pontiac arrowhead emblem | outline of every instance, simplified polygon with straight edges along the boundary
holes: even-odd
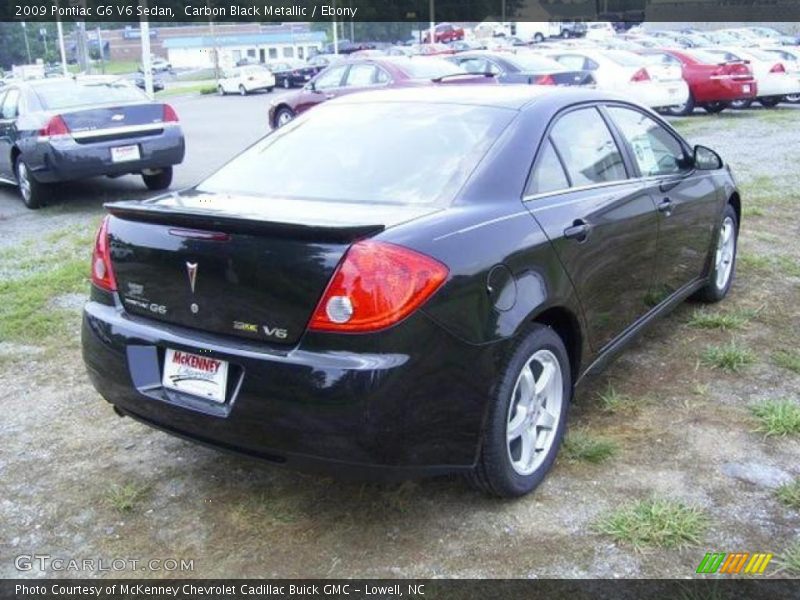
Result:
[[[193,294],[195,291],[195,287],[196,279],[198,264],[194,263],[187,262],[186,264],[190,287]]]

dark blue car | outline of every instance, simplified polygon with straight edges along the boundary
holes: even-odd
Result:
[[[0,90],[0,180],[18,186],[24,203],[30,209],[38,208],[45,202],[54,183],[104,175],[114,177],[130,174],[140,174],[149,190],[168,189],[172,180],[172,166],[182,162],[185,152],[184,138],[175,111],[167,104],[153,102],[128,81],[104,77],[100,78],[61,78],[13,83]]]

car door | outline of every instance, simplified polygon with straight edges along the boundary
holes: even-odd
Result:
[[[4,92],[0,92],[0,176],[7,179],[14,179],[13,166],[11,163],[11,149],[16,137],[16,120],[18,109],[20,91],[16,88],[12,88]]]
[[[613,105],[605,108],[629,148],[639,175],[657,206],[659,226],[657,268],[659,297],[667,296],[696,280],[705,271],[717,222],[720,199],[711,174],[706,171],[696,170],[691,166],[690,149],[670,130],[645,112],[631,106]]]
[[[385,86],[389,81],[388,76],[384,71],[373,64],[365,63],[357,63],[351,65],[345,77],[344,86],[338,92],[339,95],[347,94],[370,89],[380,86]]]
[[[649,302],[655,282],[654,274],[658,232],[656,207],[651,197],[638,181],[631,179],[620,144],[597,106],[584,106],[559,114],[551,125],[539,148],[526,192],[526,205],[548,236],[577,292],[588,328],[588,339],[594,349],[600,351],[651,308]]]
[[[342,89],[344,77],[348,67],[347,65],[339,65],[337,66],[329,67],[323,71],[311,82],[313,89],[310,85],[305,87],[299,96],[295,108],[297,113],[302,112],[326,100],[336,98]]]

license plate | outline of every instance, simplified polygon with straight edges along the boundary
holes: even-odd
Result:
[[[130,146],[111,147],[111,156],[112,162],[118,163],[119,162],[135,161],[140,159],[139,145],[128,145]]]
[[[748,84],[742,86],[742,92],[745,93],[750,93],[751,90],[751,86]]]
[[[228,368],[228,362],[214,358],[171,349],[166,349],[162,383],[164,387],[191,395],[201,397],[220,404],[225,402]]]

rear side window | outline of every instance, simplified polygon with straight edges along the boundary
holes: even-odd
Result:
[[[17,117],[18,113],[18,106],[20,93],[18,89],[9,90],[2,103],[2,107],[0,110],[3,119],[13,119]]]
[[[527,192],[529,194],[540,194],[569,188],[569,183],[560,161],[552,145],[548,138],[543,146],[532,176],[529,185]]]
[[[551,139],[563,161],[573,186],[579,186],[624,180],[627,176],[621,154],[605,122],[596,108],[587,108],[569,112],[557,121],[551,132]]]

